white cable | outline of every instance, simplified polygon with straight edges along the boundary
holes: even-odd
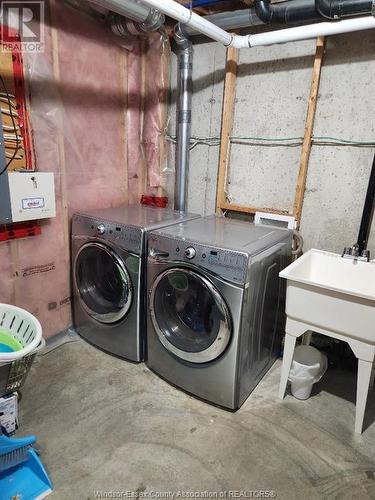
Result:
[[[17,109],[16,105],[9,99],[9,101],[7,97],[0,96],[0,101],[5,103],[9,105],[10,104],[12,108]]]
[[[11,116],[11,115],[16,118],[19,118],[19,116],[17,112],[15,111],[10,112],[10,110],[9,109],[1,108],[1,113],[5,114],[6,115]]]
[[[13,140],[15,141],[24,139],[19,135],[17,136],[14,134],[9,134],[5,133],[4,135],[3,133],[4,140]]]
[[[3,123],[2,127],[4,131],[14,131],[14,127],[13,126],[5,125]],[[19,131],[19,126],[17,125],[16,126],[16,127]]]
[[[8,95],[9,97],[9,98],[13,98],[14,100],[15,96],[13,94],[9,93],[8,94],[4,92],[0,92],[0,96],[3,97],[5,97],[8,102]]]

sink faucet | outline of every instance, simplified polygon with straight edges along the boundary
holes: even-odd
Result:
[[[342,257],[347,259],[351,259],[355,261],[362,261],[369,262],[370,260],[370,251],[365,249],[365,251],[364,249],[360,255],[360,251],[358,243],[356,243],[351,247],[345,247],[343,253],[342,252]]]
[[[352,255],[354,258],[358,258],[359,256],[359,247],[358,243],[355,243],[352,247]]]

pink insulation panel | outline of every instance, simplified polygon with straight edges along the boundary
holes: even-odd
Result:
[[[133,51],[128,54],[128,93],[127,126],[128,148],[127,154],[128,166],[128,189],[129,203],[134,203],[139,201],[139,197],[142,192],[142,173],[144,170],[144,154],[142,140],[142,117],[139,111],[142,106],[142,94],[143,90],[142,79],[142,63],[141,42],[137,41],[134,45]]]
[[[57,218],[41,222],[42,236],[0,243],[0,302],[11,303],[23,307],[38,317],[42,324],[45,338],[57,333],[72,325],[71,300],[70,218],[72,212],[95,208],[104,208],[138,201],[143,190],[142,179],[149,179],[153,185],[160,181],[158,148],[160,132],[158,117],[157,85],[154,90],[147,78],[152,79],[152,72],[142,70],[142,44],[137,38],[132,41],[133,52],[128,52],[118,44],[105,26],[55,0],[51,4],[51,18],[45,25],[45,52],[25,55],[31,100],[31,116],[37,171],[55,172]],[[147,61],[161,56],[159,44],[146,57]],[[142,142],[143,133],[147,139],[146,155]],[[150,97],[142,94],[142,88]]]

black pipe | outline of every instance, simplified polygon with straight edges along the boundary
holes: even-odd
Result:
[[[254,6],[257,15],[265,24],[274,23],[291,24],[306,21],[322,21],[321,17],[317,12],[315,6],[315,0],[292,0],[274,4],[270,4],[270,0],[255,0]]]
[[[346,17],[370,14],[372,13],[373,0],[291,0],[278,3],[272,5],[270,0],[255,0],[254,5],[257,16],[266,24],[275,23],[288,24],[319,21],[323,19],[337,20]]]
[[[315,6],[316,10],[322,17],[333,20],[351,16],[371,14],[372,10],[373,0],[315,0]]]
[[[364,206],[358,238],[359,254],[361,255],[363,251],[367,248],[367,244],[371,227],[372,220],[374,211],[375,189],[375,156],[374,156],[366,197]]]

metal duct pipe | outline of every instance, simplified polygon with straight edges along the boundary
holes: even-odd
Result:
[[[150,9],[149,15],[144,22],[137,22],[124,17],[122,15],[112,12],[111,11],[107,17],[107,21],[113,33],[118,36],[125,38],[132,35],[141,35],[150,32],[158,31],[165,23],[165,15],[154,9]]]
[[[265,23],[275,23],[290,24],[307,21],[322,21],[321,16],[317,11],[315,7],[315,0],[292,0],[281,2],[282,3],[271,4],[270,0],[255,0],[255,10],[258,17]]]
[[[244,28],[263,24],[263,21],[258,17],[254,8],[246,9],[218,13],[205,16],[204,15],[204,19],[225,30],[230,30],[238,28]],[[198,33],[195,29],[190,26],[184,26],[183,29],[186,34],[190,36],[197,35]]]
[[[371,14],[373,12],[373,8],[374,4],[373,0],[315,0],[315,7],[317,12],[322,16],[329,19],[333,20],[351,16]]]
[[[177,87],[176,130],[176,152],[175,161],[176,167],[175,180],[174,209],[183,212],[187,210],[187,196],[189,167],[192,107],[192,78],[193,48],[190,40],[186,36],[178,24],[175,29],[175,35],[174,37],[177,49]]]
[[[137,0],[90,0],[89,4],[90,3],[97,5],[104,8],[128,18],[134,21],[141,22],[145,22],[150,12],[150,7],[146,6]]]

